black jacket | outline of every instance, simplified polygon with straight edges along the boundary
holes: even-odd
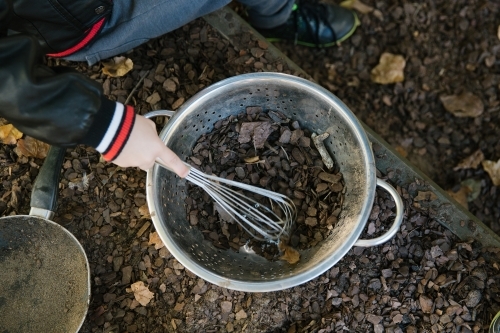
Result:
[[[8,120],[17,128],[26,134],[48,143],[60,146],[70,146],[81,143],[96,147],[103,137],[111,121],[116,104],[105,97],[99,84],[81,74],[65,69],[54,69],[43,65],[43,55],[49,53],[57,53],[68,49],[79,43],[94,24],[110,15],[112,8],[111,0],[0,0],[0,116]],[[7,30],[19,32],[7,37]]]

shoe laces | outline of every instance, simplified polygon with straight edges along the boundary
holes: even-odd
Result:
[[[307,1],[297,0],[293,8],[292,15],[294,15],[295,43],[297,45],[299,34],[299,22],[301,17],[304,23],[305,23],[308,35],[310,36],[316,45],[321,45],[319,32],[320,23],[323,23],[332,32],[333,40],[337,40],[336,34],[328,20],[327,14],[327,9],[325,4],[321,4],[318,0],[309,0]],[[311,26],[313,20],[315,27]]]

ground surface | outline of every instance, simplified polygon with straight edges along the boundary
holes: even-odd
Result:
[[[446,190],[457,191],[464,181],[477,183],[481,189],[479,195],[468,204],[469,210],[495,231],[500,231],[500,207],[497,187],[493,186],[487,173],[480,166],[476,169],[453,170],[461,161],[480,149],[487,160],[497,161],[500,157],[499,123],[500,113],[500,41],[498,35],[500,5],[494,1],[364,1],[382,14],[383,20],[373,13],[360,15],[361,25],[352,38],[338,48],[315,50],[291,47],[284,44],[279,46],[293,61],[313,76],[315,80],[332,91],[347,104],[358,117]],[[369,72],[378,64],[380,56],[385,52],[401,55],[406,59],[405,79],[402,83],[386,85],[372,83]],[[444,109],[439,97],[446,95],[459,95],[463,93],[471,93],[479,97],[484,103],[484,113],[478,117],[459,118]]]
[[[283,291],[267,293],[249,293],[232,291],[204,281],[182,267],[165,247],[157,248],[150,241],[155,231],[146,209],[145,172],[133,169],[124,170],[102,162],[92,149],[78,147],[67,152],[60,187],[56,221],[75,234],[85,248],[91,267],[92,297],[89,311],[81,332],[381,332],[482,332],[499,309],[497,249],[481,249],[474,243],[462,243],[437,223],[431,213],[418,209],[415,184],[397,190],[403,195],[406,212],[401,230],[394,239],[383,245],[365,249],[355,247],[334,267],[308,283]],[[355,114],[400,151],[445,189],[455,189],[464,179],[475,178],[482,186],[480,196],[470,203],[470,211],[498,231],[499,206],[497,190],[483,169],[453,171],[454,166],[480,147],[488,160],[500,159],[498,91],[500,80],[497,30],[499,7],[494,1],[427,1],[415,3],[404,1],[365,1],[383,13],[383,21],[371,14],[360,14],[361,26],[352,38],[341,46],[326,51],[279,46],[318,82],[331,90],[347,104]],[[291,73],[284,64],[268,55],[265,44],[246,36],[241,43],[247,48],[235,48],[202,20],[197,21],[124,55],[134,61],[134,70],[124,77],[111,78],[101,73],[101,64],[89,68],[83,64],[65,63],[101,83],[110,98],[133,104],[141,114],[157,109],[175,109],[197,91],[224,78],[243,73],[265,70]],[[3,145],[0,151],[2,188],[0,206],[3,215],[27,214],[32,183],[43,160],[18,156],[11,146]],[[369,74],[384,50],[403,55],[407,60],[404,83],[384,86],[371,83]],[[476,118],[457,118],[445,111],[439,100],[440,94],[456,94],[468,90],[485,100],[485,112]],[[379,230],[392,218],[392,205],[379,194],[368,224],[370,232]],[[154,295],[147,305],[140,305],[129,288],[141,280]],[[159,129],[164,120],[158,120]]]

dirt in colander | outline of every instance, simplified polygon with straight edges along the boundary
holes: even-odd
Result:
[[[282,257],[284,250],[303,250],[314,246],[328,236],[337,222],[343,200],[344,182],[338,167],[334,164],[328,169],[311,137],[313,133],[301,128],[299,123],[277,111],[265,110],[258,106],[246,107],[246,112],[220,120],[214,126],[213,131],[200,137],[192,152],[189,162],[205,173],[267,189],[288,196],[294,203],[297,209],[297,216],[289,237],[282,237],[280,248],[275,242],[259,241],[247,232],[236,222],[200,187],[189,184],[186,211],[190,224],[199,228],[207,239],[217,248],[238,250],[245,245],[249,246],[258,254],[270,260],[275,260]],[[257,198],[253,193],[242,191],[247,196]],[[265,205],[270,203],[261,201]]]

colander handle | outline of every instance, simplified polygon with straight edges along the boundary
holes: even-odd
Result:
[[[403,202],[400,196],[396,190],[388,183],[383,180],[377,178],[377,186],[380,186],[390,193],[394,200],[396,205],[396,216],[393,224],[391,228],[384,234],[376,238],[370,239],[360,239],[353,245],[360,247],[368,247],[380,245],[384,243],[393,238],[399,229],[402,223],[403,219],[404,207]]]

